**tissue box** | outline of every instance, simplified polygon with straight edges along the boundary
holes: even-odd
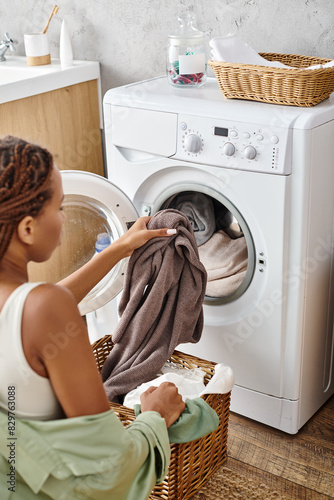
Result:
[[[171,444],[171,459],[168,474],[164,481],[155,487],[149,498],[153,500],[174,500],[178,499],[187,500],[198,492],[217,469],[222,466],[227,458],[227,437],[230,401],[230,392],[226,394],[214,394],[204,395],[203,399],[216,411],[219,417],[219,426],[217,430],[202,438],[185,444]],[[169,361],[177,364],[184,369],[200,368],[206,373],[205,380],[206,385],[214,373],[215,363],[209,362],[196,357],[175,351]],[[93,350],[99,371],[113,346],[111,336],[106,336],[92,344]],[[134,411],[119,404],[109,403],[125,427],[135,419]]]
[[[260,53],[262,57],[270,61],[274,60],[293,67],[290,69],[222,62],[210,60],[209,64],[214,72],[221,91],[226,98],[232,98],[252,100],[269,103],[307,107],[313,106],[330,96],[334,89],[334,67],[313,70],[303,69],[312,65],[328,63],[331,59],[304,56],[292,54]]]

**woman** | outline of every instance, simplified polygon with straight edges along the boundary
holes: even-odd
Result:
[[[51,154],[46,150],[17,138],[8,136],[0,141],[0,373],[0,405],[6,412],[8,400],[7,386],[16,387],[16,416],[27,419],[50,420],[99,414],[109,410],[109,405],[88,338],[86,326],[76,306],[116,263],[152,238],[166,236],[175,232],[167,229],[147,230],[148,217],[138,219],[129,231],[80,269],[58,284],[28,284],[27,266],[30,261],[45,262],[61,241],[62,228],[65,218],[62,208],[63,193],[60,173],[54,164]],[[151,387],[142,397],[142,413],[154,411],[159,413],[168,427],[177,419],[184,409],[184,404],[174,384],[165,384],[157,388]]]

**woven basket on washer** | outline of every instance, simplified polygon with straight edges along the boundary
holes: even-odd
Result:
[[[232,98],[254,100],[269,103],[309,107],[313,106],[330,96],[334,89],[334,67],[312,70],[302,69],[312,65],[328,63],[331,59],[327,59],[290,54],[260,53],[262,57],[270,61],[278,61],[293,68],[290,69],[222,62],[210,60],[209,64],[215,73],[220,89],[226,98]]]
[[[218,394],[210,394],[202,397],[217,412],[220,422],[217,430],[202,438],[185,444],[171,444],[171,459],[168,474],[164,481],[155,487],[150,497],[151,500],[187,500],[202,488],[205,483],[219,467],[223,464],[227,457],[227,436],[230,400],[230,392],[224,395]],[[190,369],[200,367],[205,373],[205,384],[209,381],[213,374],[215,364],[190,355],[175,351],[169,361],[179,364],[181,368]],[[99,371],[113,346],[110,336],[105,336],[92,345]],[[134,411],[119,404],[109,403],[125,427],[135,419]]]

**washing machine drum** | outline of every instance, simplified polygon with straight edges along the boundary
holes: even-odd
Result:
[[[30,281],[41,281],[56,283],[78,269],[96,255],[96,243],[101,236],[112,241],[123,235],[138,217],[137,212],[129,198],[118,188],[105,178],[91,173],[79,171],[61,171],[64,195],[63,209],[66,216],[63,230],[62,243],[54,252],[52,256],[47,262],[41,264],[30,263],[28,268]],[[88,294],[79,305],[80,314],[84,315],[104,305],[112,299],[122,290],[127,259],[123,259]]]
[[[199,256],[207,271],[208,279],[206,293],[206,302],[223,304],[234,300],[242,295],[249,285],[254,271],[254,247],[249,229],[240,213],[225,199],[220,195],[220,200],[205,193],[193,190],[177,192],[164,201],[160,208],[162,209],[171,208],[179,210],[188,217],[193,228],[198,248]]]

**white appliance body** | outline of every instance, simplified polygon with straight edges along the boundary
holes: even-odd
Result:
[[[226,298],[206,298],[204,305],[204,329],[200,343],[180,346],[181,350],[213,361],[226,363],[233,368],[236,384],[232,392],[231,410],[289,433],[295,433],[334,392],[333,367],[333,315],[334,293],[333,267],[334,159],[334,99],[330,98],[314,108],[299,108],[225,99],[219,90],[216,80],[211,79],[200,89],[173,89],[163,77],[109,90],[104,97],[104,112],[108,179],[127,195],[140,215],[153,214],[165,206],[166,201],[180,192],[201,192],[228,208],[238,221],[247,241],[248,265],[245,279],[236,293]]]

